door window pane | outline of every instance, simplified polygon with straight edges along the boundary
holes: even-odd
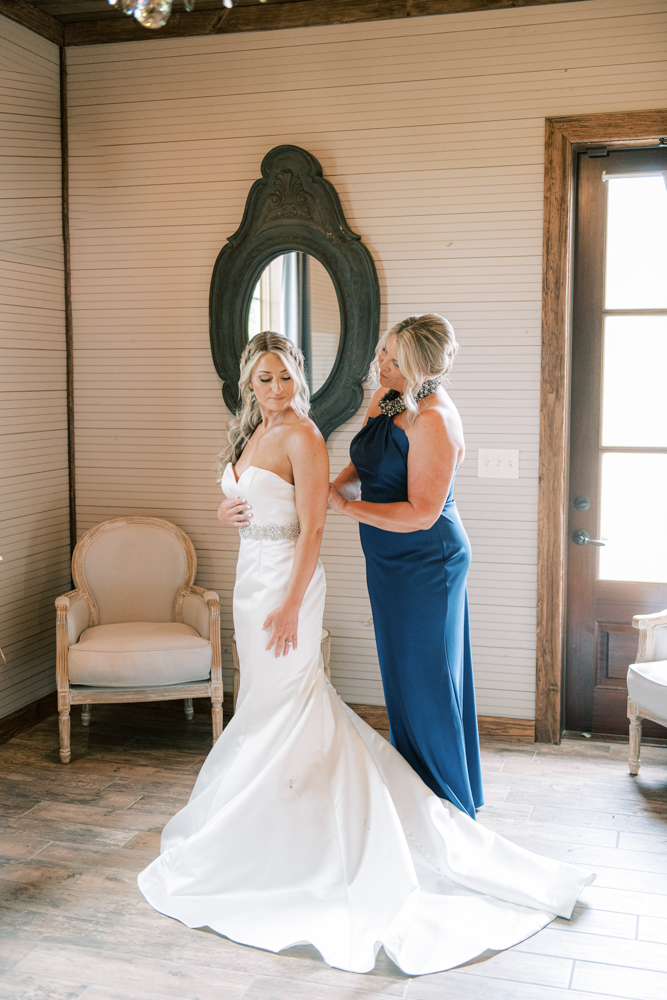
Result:
[[[601,484],[601,520],[600,537],[606,541],[605,548],[600,548],[599,579],[650,582],[667,582],[667,454],[611,454],[602,455]]]
[[[603,446],[667,447],[667,316],[613,316],[606,318],[604,333],[602,418],[601,442]]]
[[[667,231],[667,188],[663,176],[619,178],[608,180],[607,239],[606,258],[605,307],[609,309],[667,308],[667,241],[664,236]]]

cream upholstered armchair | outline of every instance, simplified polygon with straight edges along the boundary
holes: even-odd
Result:
[[[193,718],[192,698],[211,697],[214,743],[222,732],[222,684],[218,594],[192,585],[196,572],[196,554],[190,538],[173,523],[155,517],[127,516],[104,521],[85,532],[75,547],[71,566],[76,590],[57,598],[57,682],[61,762],[70,762],[70,705],[82,704],[82,724],[89,725],[92,703],[121,703],[184,699],[186,717]]]
[[[629,732],[630,755],[629,760],[629,770],[632,775],[638,774],[641,765],[640,756],[642,729],[642,719],[649,719],[667,728],[667,610],[655,614],[634,616],[632,625],[640,631],[637,661],[629,667],[627,678],[628,695],[627,712],[630,721]]]

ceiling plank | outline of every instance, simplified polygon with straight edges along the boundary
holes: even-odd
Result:
[[[574,2],[578,0],[301,0],[301,2],[280,2],[263,5],[242,6],[214,11],[204,10],[172,14],[165,27],[157,30],[145,29],[132,18],[72,22],[64,24],[64,45],[74,46],[143,40],[293,28],[318,25],[326,25],[442,14],[493,10]]]
[[[61,23],[50,15],[40,10],[25,0],[0,0],[0,13],[58,45],[63,45],[63,27]]]

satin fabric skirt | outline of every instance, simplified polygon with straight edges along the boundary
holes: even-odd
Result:
[[[234,619],[241,669],[241,685],[237,711],[203,765],[188,805],[165,826],[160,857],[139,875],[139,887],[153,907],[191,927],[206,926],[236,941],[276,952],[301,942],[314,945],[329,965],[353,972],[371,971],[380,946],[408,975],[435,972],[460,964],[488,949],[504,949],[534,933],[558,915],[569,917],[580,890],[593,877],[582,869],[534,855],[492,833],[432,793],[395,749],[357,716],[338,697],[323,673],[320,646],[326,580],[319,564],[300,610],[297,650],[280,659],[265,650],[268,634],[261,629],[267,614],[282,602],[292,565],[294,542],[244,540],[241,544],[234,601]]]

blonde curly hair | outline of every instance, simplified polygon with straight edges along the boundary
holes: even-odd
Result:
[[[433,313],[409,316],[382,334],[376,349],[369,376],[376,383],[380,377],[380,367],[379,356],[391,337],[396,337],[396,353],[400,371],[407,381],[403,395],[410,424],[418,417],[419,410],[415,395],[424,381],[440,377],[444,381],[453,365],[459,347],[452,324],[441,315]]]

